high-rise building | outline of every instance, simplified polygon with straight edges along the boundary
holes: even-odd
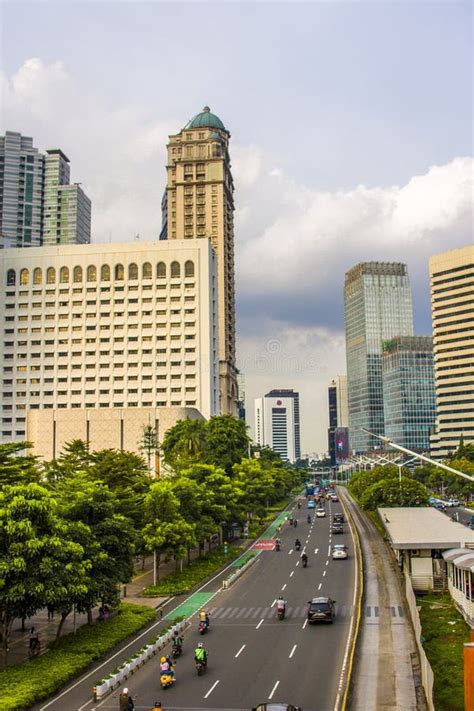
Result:
[[[246,394],[245,377],[242,372],[238,372],[237,376],[238,394],[238,418],[244,421],[246,420]]]
[[[0,394],[2,421],[1,440],[24,439],[27,411],[49,409],[61,414],[62,410],[89,408],[193,408],[206,418],[219,413],[218,384],[217,261],[210,243],[204,239],[176,242],[137,242],[122,244],[65,245],[25,249],[5,249],[0,251],[1,296],[0,303],[0,325],[3,338],[0,356],[3,384]]]
[[[396,336],[413,334],[412,294],[406,265],[401,263],[365,262],[357,265],[348,271],[345,276],[344,301],[350,439],[351,451],[362,452],[380,447],[380,441],[367,434],[362,428],[384,435],[384,415],[382,377],[382,342]]]
[[[399,336],[383,343],[382,360],[382,374],[385,436],[396,443],[411,450],[428,453],[430,445],[430,437],[435,423],[436,409],[433,352],[433,342],[431,337],[423,336]]]
[[[0,137],[0,247],[28,247],[46,244],[78,244],[90,242],[91,226],[91,203],[79,184],[69,185],[70,172],[68,159],[60,149],[52,149],[43,154],[33,147],[33,139],[8,130],[5,135]]]
[[[43,232],[42,244],[46,245],[61,244],[85,244],[90,242],[91,232],[91,203],[79,184],[69,185],[70,174],[69,160],[60,149],[52,149],[47,151],[44,163],[45,168],[44,173]]]
[[[332,466],[336,466],[336,428],[348,428],[348,411],[347,388],[347,377],[339,375],[332,379],[328,388],[328,411],[329,417],[328,440],[328,451]]]
[[[285,460],[293,462],[301,458],[300,429],[299,394],[291,389],[279,389],[270,391],[262,398],[255,399],[255,426],[256,442],[261,446],[269,446]]]
[[[237,414],[237,392],[235,350],[235,298],[234,275],[234,205],[233,194],[234,190],[229,151],[230,134],[220,119],[206,107],[198,114],[177,134],[169,137],[168,150],[166,194],[162,200],[163,223],[160,239],[176,240],[198,238],[208,238],[217,252],[218,268],[219,354],[220,380],[220,408],[223,413]]]
[[[44,157],[33,145],[33,139],[11,131],[7,131],[4,136],[0,136],[0,247],[22,247],[37,246],[41,244],[42,236]]]
[[[470,245],[432,256],[429,261],[435,367],[437,413],[436,430],[431,442],[431,454],[436,458],[444,458],[455,452],[462,437],[465,443],[474,442],[474,306],[473,302],[474,284],[474,246]]]

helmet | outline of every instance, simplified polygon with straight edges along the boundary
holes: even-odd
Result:
[[[201,641],[198,645],[198,648],[204,648],[204,646],[202,642]]]
[[[160,663],[166,663],[167,660],[165,656],[162,656],[160,659]]]

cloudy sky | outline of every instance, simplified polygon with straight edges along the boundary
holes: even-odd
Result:
[[[70,158],[73,181],[80,181],[93,202],[93,241],[156,239],[160,229],[160,203],[165,181],[165,148],[168,134],[176,132],[207,103],[232,133],[232,159],[236,188],[236,237],[239,364],[246,376],[248,420],[253,427],[253,399],[273,387],[293,387],[301,391],[303,451],[321,451],[326,448],[327,384],[332,376],[345,372],[342,293],[345,270],[362,260],[395,260],[408,262],[414,295],[416,329],[419,334],[431,333],[427,265],[429,254],[469,243],[473,237],[472,182],[472,6],[470,2],[379,2],[162,2],[15,2],[2,2],[0,130],[16,130],[33,137],[37,148],[61,147]]]

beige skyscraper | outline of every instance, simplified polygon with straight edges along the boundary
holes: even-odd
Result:
[[[474,246],[470,245],[431,256],[429,261],[431,292],[437,412],[436,432],[431,439],[431,455],[437,458],[444,458],[456,450],[462,436],[465,443],[474,442],[474,409],[472,405],[474,397],[474,309],[473,305],[474,281]]]
[[[237,390],[235,356],[235,318],[233,194],[234,188],[228,147],[230,134],[220,119],[207,106],[178,133],[169,137],[167,171],[167,186],[163,202],[163,227],[160,238],[168,240],[202,238],[209,239],[217,254],[218,268],[219,367],[220,393],[220,413],[237,413]]]

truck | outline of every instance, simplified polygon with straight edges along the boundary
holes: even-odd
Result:
[[[307,484],[306,487],[306,495],[307,497],[312,496],[314,496],[315,490],[315,486],[311,484]]]

